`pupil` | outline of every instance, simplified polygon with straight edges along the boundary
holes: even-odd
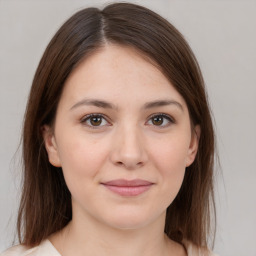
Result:
[[[91,120],[91,124],[95,126],[99,126],[101,123],[102,122],[101,117],[92,117]]]
[[[162,125],[163,123],[163,118],[160,116],[156,116],[158,117],[154,117],[153,120],[153,124],[156,125]]]

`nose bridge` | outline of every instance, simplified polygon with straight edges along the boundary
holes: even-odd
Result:
[[[121,125],[116,129],[114,141],[115,141],[112,154],[112,159],[114,162],[116,164],[125,166],[128,169],[132,169],[136,168],[145,164],[147,158],[146,153],[143,137],[141,130],[138,125],[129,123],[131,124]]]

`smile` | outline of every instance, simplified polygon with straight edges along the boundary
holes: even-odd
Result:
[[[101,184],[111,191],[122,196],[129,196],[127,197],[135,196],[139,195],[145,192],[151,188],[154,183],[144,180],[134,179],[136,180],[126,180],[120,179],[118,180],[114,180],[102,183]]]

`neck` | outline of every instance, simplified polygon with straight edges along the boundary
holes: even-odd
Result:
[[[94,218],[86,218],[81,224],[81,216],[73,216],[73,220],[60,232],[52,236],[50,240],[62,256],[76,255],[79,256],[85,255],[124,256],[142,256],[165,255],[171,255],[172,248],[176,248],[178,245],[167,238],[164,233],[165,213],[160,218],[146,226],[135,229],[119,229],[98,223]]]

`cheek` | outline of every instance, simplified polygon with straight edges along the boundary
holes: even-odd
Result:
[[[61,141],[61,145],[58,145],[59,153],[60,158],[63,172],[67,184],[70,189],[75,188],[83,187],[88,180],[92,181],[97,182],[97,175],[106,159],[107,153],[106,147],[101,141],[101,144],[95,140],[89,139],[91,138],[81,136],[77,133],[76,135],[71,138],[65,137],[66,139]]]
[[[185,169],[186,165],[187,155],[188,157],[189,144],[189,140],[184,137],[180,138],[177,136],[172,136],[174,137],[167,138],[164,140],[160,142],[154,143],[154,147],[151,150],[151,157],[156,165],[157,165],[158,169],[163,171],[165,173],[170,173],[178,171],[181,169]]]
[[[162,188],[163,196],[168,195],[169,199],[169,204],[175,198],[182,184],[185,172],[187,155],[189,146],[189,140],[182,138],[180,140],[178,136],[174,139],[170,138],[169,140],[166,140],[161,143],[155,143],[156,146],[152,149],[151,158],[153,163],[158,171],[160,175],[160,180],[161,184],[163,184]]]

